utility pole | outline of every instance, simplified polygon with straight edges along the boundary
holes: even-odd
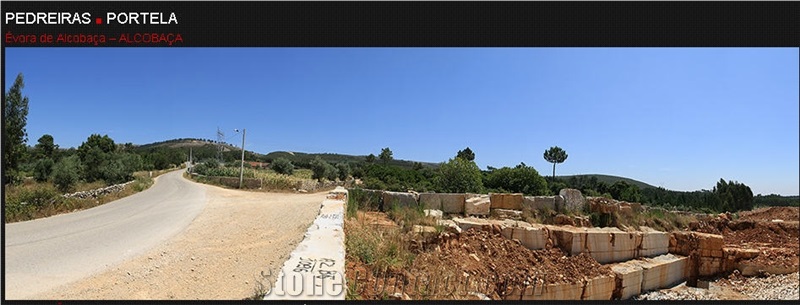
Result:
[[[240,172],[240,178],[239,189],[241,189],[243,184],[243,169],[245,150],[245,139],[246,129],[243,129],[242,132],[242,153],[241,162],[240,167],[241,165]]]
[[[191,174],[192,170],[192,147],[190,147],[189,164],[187,165],[188,169],[188,170]]]

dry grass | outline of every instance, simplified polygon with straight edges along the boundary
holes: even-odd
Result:
[[[379,226],[373,225],[367,217],[363,217],[363,212],[358,212],[361,217],[347,218],[345,221],[345,238],[346,254],[349,260],[356,259],[368,266],[374,274],[397,273],[410,266],[415,257],[404,238],[402,228],[397,226]]]
[[[149,177],[150,171],[134,172],[135,181],[129,184],[121,191],[100,196],[96,198],[79,199],[62,197],[51,182],[36,182],[32,180],[26,180],[22,185],[9,185],[5,187],[4,195],[5,199],[5,223],[9,223],[53,216],[55,215],[87,209],[126,197],[149,188],[153,183],[153,179]],[[87,191],[107,186],[101,180],[90,183],[80,183],[74,188],[78,191]],[[154,178],[170,170],[152,171]]]

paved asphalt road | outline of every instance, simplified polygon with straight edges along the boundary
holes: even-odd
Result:
[[[159,176],[152,187],[140,193],[87,210],[19,223],[4,224],[5,242],[4,253],[5,259],[4,282],[6,299],[22,299],[96,273],[143,252],[148,249],[161,243],[185,229],[202,211],[207,201],[205,187],[182,178],[182,169]]]

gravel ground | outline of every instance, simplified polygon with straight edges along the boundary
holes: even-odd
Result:
[[[709,289],[705,289],[688,287],[683,284],[672,288],[649,292],[632,298],[635,300],[746,300],[750,299],[755,300],[796,300],[800,299],[800,273],[796,273],[781,275],[771,275],[764,277],[744,277],[735,275],[712,282]]]
[[[717,281],[718,285],[730,288],[746,295],[753,299],[760,300],[796,300],[800,299],[800,273],[796,272],[795,273],[782,275],[770,275],[766,277],[744,277],[733,275],[728,278]]]
[[[253,295],[259,282],[263,282],[262,272],[276,274],[288,256],[302,239],[305,232],[318,213],[327,192],[311,194],[288,194],[239,191],[207,186],[207,196],[209,200],[205,208],[186,230],[165,243],[142,255],[110,268],[106,271],[33,297],[35,299],[54,299],[58,300],[91,299],[111,300],[122,299],[166,300],[173,299],[198,300],[227,299],[240,300]]]

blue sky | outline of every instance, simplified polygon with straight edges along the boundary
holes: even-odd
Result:
[[[798,49],[636,48],[534,49],[512,48],[484,49],[461,48],[417,49],[167,48],[6,48],[6,91],[20,71],[24,74],[30,104],[27,129],[31,146],[42,134],[51,134],[61,147],[76,147],[92,133],[107,134],[117,142],[142,144],[180,137],[215,138],[217,126],[227,133],[228,143],[241,143],[233,128],[247,128],[247,149],[263,153],[279,150],[306,152],[330,152],[365,155],[390,146],[396,158],[432,162],[445,161],[467,145],[475,152],[478,166],[513,166],[522,161],[549,176],[553,167],[542,158],[544,150],[557,144],[570,154],[566,162],[557,166],[557,175],[595,173],[625,176],[674,190],[710,189],[719,178],[744,182],[756,193],[800,194],[800,130]]]

